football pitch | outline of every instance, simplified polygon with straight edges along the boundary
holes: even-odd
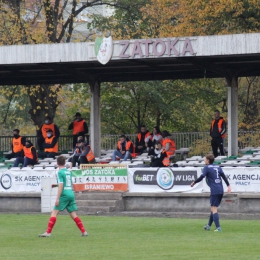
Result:
[[[238,259],[260,259],[260,243],[259,239],[260,225],[260,221],[254,220],[220,220],[223,231],[221,232],[208,231],[204,231],[203,226],[208,223],[206,219],[147,218],[133,217],[80,216],[88,232],[89,237],[81,237],[81,234],[74,222],[70,219],[69,215],[59,215],[51,237],[47,238],[39,238],[38,234],[45,232],[50,215],[6,214],[0,214],[0,221],[1,228],[0,233],[0,259],[27,259],[72,259],[104,260],[131,259],[139,260],[162,259],[219,259],[217,260]]]

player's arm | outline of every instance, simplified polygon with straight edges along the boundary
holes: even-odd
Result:
[[[192,182],[190,186],[192,187],[197,183],[198,183],[204,179],[202,178],[206,177],[202,175],[198,178],[193,182]]]
[[[192,182],[190,186],[192,187],[197,183],[198,183],[203,180],[203,179],[206,175],[207,174],[207,170],[205,166],[202,171],[202,173],[199,178],[198,178],[193,182]]]
[[[219,173],[222,178],[225,182],[227,186],[228,190],[228,194],[229,193],[231,192],[231,188],[230,184],[223,171]]]

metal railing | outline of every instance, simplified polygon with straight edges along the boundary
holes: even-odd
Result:
[[[171,134],[174,136],[177,149],[184,148],[190,148],[193,154],[205,154],[211,150],[211,137],[209,136],[209,132],[175,132]],[[250,146],[255,147],[260,146],[260,131],[238,131],[238,145],[239,149]],[[108,150],[115,149],[120,135],[101,135],[101,150]],[[59,150],[62,151],[68,150],[72,150],[72,135],[65,135],[59,137]],[[9,151],[11,148],[11,144],[12,136],[0,136],[0,151]],[[30,139],[37,149],[37,136],[26,136],[26,139]],[[134,142],[136,138],[136,134],[126,134],[127,137]],[[228,136],[225,140],[225,146],[227,146],[228,140]]]

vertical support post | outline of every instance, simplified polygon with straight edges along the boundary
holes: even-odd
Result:
[[[228,88],[228,156],[234,156],[238,155],[238,78],[234,76],[233,75]]]
[[[101,153],[101,126],[100,105],[100,83],[97,81],[93,82],[95,83],[90,84],[91,94],[91,100],[90,121],[90,145],[92,149],[92,150],[96,157],[100,157]]]

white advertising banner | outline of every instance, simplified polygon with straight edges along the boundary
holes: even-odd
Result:
[[[19,192],[26,192],[30,193],[37,192],[41,192],[41,178],[44,177],[55,177],[56,175],[56,171],[54,170],[41,170],[27,169],[23,168],[25,169],[5,170],[1,170],[0,173],[0,192],[8,192],[12,193]]]
[[[192,188],[190,186],[191,182],[201,175],[202,169],[201,167],[186,167],[184,168],[128,168],[128,178],[129,192],[184,192],[191,193],[210,192],[210,189],[206,182],[205,178],[199,183]],[[241,193],[248,192],[260,192],[260,167],[226,167],[222,168],[231,186],[231,190],[236,193],[241,192]],[[225,183],[223,180],[224,191],[228,191]]]
[[[231,186],[231,188],[232,192],[260,192],[260,168],[258,167],[226,167],[222,168]],[[207,192],[211,191],[210,190],[204,178],[203,182],[204,186],[203,187],[203,191]],[[223,180],[224,191],[226,191],[227,190],[225,182]]]
[[[204,177],[203,181],[197,184],[192,188],[190,187],[190,183],[200,176],[202,168],[198,167],[172,168],[168,168],[128,168],[128,184],[129,192],[181,192],[192,193],[211,192]],[[8,192],[12,193],[17,192],[41,192],[41,177],[55,177],[57,170],[37,170],[28,168],[18,169],[12,170],[0,170],[0,192]],[[231,186],[232,192],[260,192],[260,167],[225,167],[223,170],[229,181]],[[226,192],[226,186],[223,180],[224,189]]]
[[[190,185],[200,174],[201,170],[197,168],[192,167],[178,168],[168,168],[128,168],[128,180],[129,192],[185,192],[189,193],[193,192],[199,193],[203,191],[203,183],[198,183],[195,187],[191,188]]]

